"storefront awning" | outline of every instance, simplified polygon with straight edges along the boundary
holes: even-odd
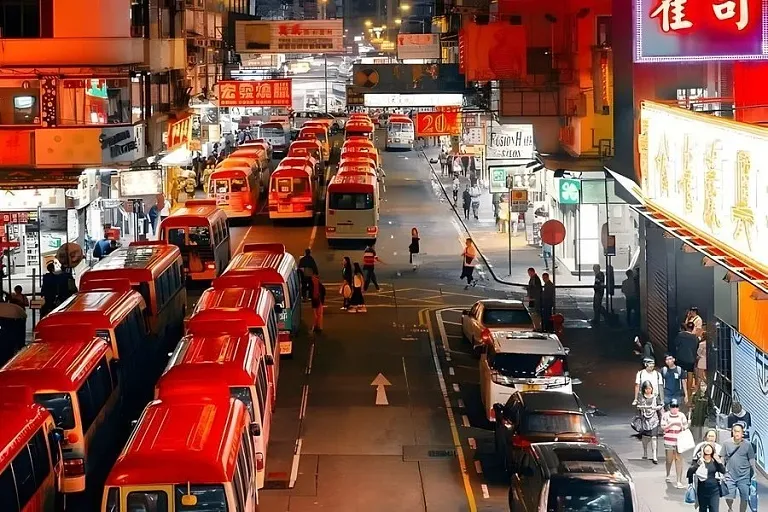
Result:
[[[4,170],[0,169],[0,190],[10,190],[45,188],[77,188],[80,176],[84,169],[76,168],[67,168],[65,169],[21,169]]]
[[[176,149],[160,157],[158,163],[163,166],[174,167],[190,167],[192,164],[192,152],[185,146]]]
[[[690,247],[694,249],[710,260],[724,267],[739,279],[748,282],[768,295],[768,275],[758,271],[735,255],[723,251],[674,220],[663,212],[646,205],[629,205],[632,209],[680,240]]]

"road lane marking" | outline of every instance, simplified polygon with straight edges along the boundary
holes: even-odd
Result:
[[[313,361],[315,346],[313,342],[310,347],[310,352],[308,361],[305,374],[308,375],[311,373]]]
[[[458,407],[460,408],[464,408],[465,406],[465,405],[462,399],[458,399],[457,402]]]
[[[471,427],[471,425],[467,416],[466,415],[462,415],[462,426],[467,428]]]
[[[484,499],[488,499],[490,498],[489,493],[488,486],[485,484],[481,484],[481,486],[483,497]]]
[[[302,397],[300,409],[299,418],[301,421],[305,417],[307,406],[308,398],[308,394],[309,384],[304,384],[302,392]]]
[[[448,371],[450,376],[455,376],[455,371],[453,367],[449,367]]]
[[[470,437],[469,439],[468,437],[468,444],[472,450],[476,450],[477,448],[476,442],[475,438]]]
[[[435,370],[443,397],[450,428],[460,467],[461,474],[470,512],[477,512],[477,505],[467,469],[466,460],[453,413],[447,388],[442,372],[436,345],[434,331],[428,309],[422,309],[419,313],[419,317],[425,317],[423,323],[427,324]]]
[[[246,231],[242,239],[233,254],[233,256],[238,254],[242,252],[242,249],[245,244],[248,237],[251,231],[254,226],[250,225]]]
[[[300,459],[301,455],[301,450],[303,441],[302,438],[299,438],[296,443],[296,447],[292,462],[291,471],[289,482],[289,488],[293,488],[297,479],[298,472]]]
[[[459,393],[460,391],[460,389],[459,384],[455,383],[454,382],[453,387],[454,392]]]
[[[479,460],[475,460],[474,463],[475,469],[478,475],[479,475],[483,474],[482,465],[480,461]]]
[[[451,362],[452,360],[450,353],[447,351],[445,351],[445,358],[447,362]]]
[[[391,385],[391,383],[382,373],[378,373],[378,374],[370,384],[372,386],[376,386],[376,396],[375,405],[380,406],[389,405],[385,387]]]

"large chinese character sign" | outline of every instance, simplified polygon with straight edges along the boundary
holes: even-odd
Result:
[[[267,107],[290,107],[292,103],[292,83],[290,79],[282,79],[278,80],[246,81],[218,81],[218,102],[220,107],[231,107],[235,106],[248,107],[262,106]]]
[[[635,62],[642,62],[753,59],[768,59],[768,4],[768,0],[635,0]]]

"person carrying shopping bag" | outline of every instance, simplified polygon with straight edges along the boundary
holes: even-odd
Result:
[[[696,504],[700,512],[719,512],[719,507],[721,496],[721,482],[726,470],[724,465],[712,444],[706,443],[702,448],[700,457],[694,460],[687,473],[689,485],[686,495],[686,502]]]
[[[665,452],[666,468],[666,481],[675,485],[679,489],[683,489],[687,487],[682,483],[683,474],[683,464],[682,455],[678,445],[678,439],[685,430],[690,435],[688,428],[688,420],[684,413],[679,410],[679,404],[677,399],[673,399],[669,404],[669,410],[663,413],[661,421],[661,427],[663,432]],[[674,464],[676,473],[676,481],[670,474],[673,463]],[[688,449],[693,448],[691,445]]]
[[[648,450],[649,444],[651,448],[651,453],[650,458],[654,464],[658,464],[658,437],[660,433],[660,424],[659,413],[663,407],[659,396],[654,393],[654,387],[650,381],[644,381],[641,386],[641,393],[636,402],[638,414],[632,424],[633,428],[637,431],[641,438],[643,449],[643,460],[649,460]]]

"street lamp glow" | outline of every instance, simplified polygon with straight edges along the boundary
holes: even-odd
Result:
[[[394,21],[396,25],[401,25],[402,23],[402,19],[398,18],[399,19],[395,19]]]
[[[371,20],[365,20],[364,24],[365,24],[366,27],[372,27],[373,24]]]
[[[409,11],[411,7],[409,4],[402,4],[401,6],[400,4],[400,9],[404,11]]]
[[[381,28],[382,30],[386,30],[387,28],[387,26],[386,25],[382,25]]]

